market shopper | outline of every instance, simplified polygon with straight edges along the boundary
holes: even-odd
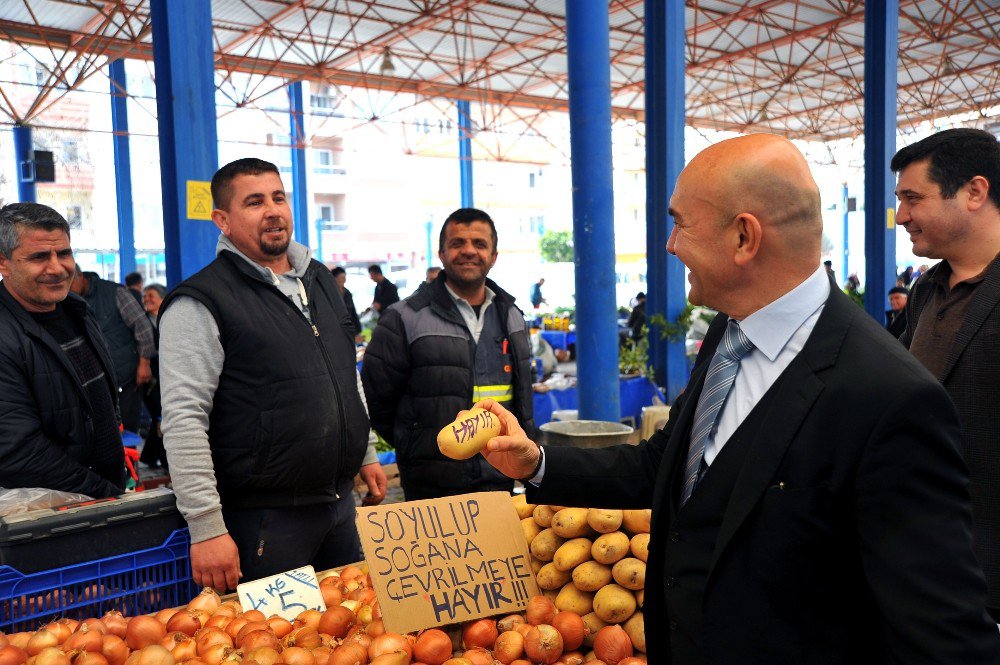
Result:
[[[142,393],[143,402],[150,416],[150,428],[144,440],[139,461],[151,468],[168,466],[165,449],[163,444],[161,424],[162,406],[159,379],[159,359],[158,355],[150,362],[153,378],[145,387]],[[158,350],[159,340],[157,319],[160,307],[167,293],[166,289],[162,284],[154,283],[143,288],[143,302],[147,317],[154,331],[154,340]]]
[[[153,377],[151,363],[156,354],[156,348],[153,330],[142,305],[135,297],[132,290],[117,283],[102,278],[94,272],[84,272],[77,266],[71,287],[72,291],[84,298],[97,319],[111,354],[119,387],[119,400],[122,424],[127,431],[138,432],[141,413],[142,393]]]
[[[235,588],[241,576],[248,581],[308,564],[319,570],[359,560],[362,554],[355,526],[354,477],[360,472],[370,491],[369,504],[383,500],[387,481],[372,447],[347,311],[330,271],[310,257],[309,249],[291,240],[292,216],[277,167],[259,159],[240,159],[221,168],[212,178],[213,220],[221,231],[214,262],[173,289],[160,308],[160,331],[164,437],[179,508],[190,526],[192,571],[195,583],[220,589]]]
[[[399,301],[398,289],[395,284],[385,277],[380,266],[376,264],[373,264],[368,267],[369,278],[376,284],[373,302],[370,308],[381,314],[393,304]]]
[[[890,305],[890,309],[885,312],[886,320],[885,326],[888,332],[894,337],[898,339],[905,331],[907,318],[906,315],[906,305],[908,298],[909,292],[906,287],[900,286],[894,286],[888,292],[888,297]]]
[[[891,168],[899,174],[896,190],[899,202],[896,220],[910,235],[915,255],[942,260],[930,270],[922,265],[920,279],[913,285],[906,308],[908,325],[900,340],[944,386],[958,408],[965,461],[969,468],[975,550],[985,572],[989,590],[987,608],[1000,624],[1000,207],[1000,143],[988,132],[972,129],[954,129],[941,132],[900,150],[891,161]]]
[[[524,434],[517,420],[489,399],[481,403],[502,418],[502,435],[489,442],[486,458],[509,476],[527,481],[529,503],[653,509],[644,603],[647,654],[651,663],[736,665],[786,663],[1000,663],[1000,635],[984,609],[986,586],[972,548],[967,476],[960,454],[958,417],[945,391],[884,329],[832,286],[820,259],[822,224],[819,191],[801,154],[786,138],[755,134],[723,141],[697,155],[680,175],[669,206],[675,223],[667,248],[690,269],[690,301],[729,314],[715,317],[687,386],[673,406],[666,427],[641,444],[592,449],[546,446],[543,451]]]
[[[352,332],[355,336],[360,335],[362,328],[351,291],[346,288],[346,270],[340,266],[336,266],[331,272],[336,282],[339,291],[345,303],[350,319]]]
[[[52,208],[34,203],[16,203],[0,208],[0,342],[0,488],[46,488],[101,498],[119,495],[125,487],[125,464],[117,407],[117,389],[111,357],[95,317],[83,299],[69,292],[75,268],[68,222]]]
[[[458,461],[447,458],[437,449],[436,436],[440,429],[482,397],[491,396],[512,410],[527,431],[534,431],[530,344],[522,313],[514,304],[514,299],[487,277],[497,258],[497,237],[494,223],[486,212],[468,207],[451,213],[440,230],[438,254],[444,268],[434,281],[385,311],[366,351],[362,374],[373,426],[396,450],[400,478],[406,500],[432,498],[476,491],[511,490],[514,484],[480,458]]]

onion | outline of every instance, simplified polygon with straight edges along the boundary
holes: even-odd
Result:
[[[130,619],[127,626],[125,640],[129,647],[134,650],[141,649],[159,643],[166,634],[166,626],[157,619],[150,616],[137,616]]]
[[[259,647],[246,652],[245,659],[252,660],[260,665],[273,665],[282,661],[280,654],[275,648],[267,647]]]
[[[216,645],[222,645],[228,647],[234,647],[234,642],[231,636],[221,629],[212,627],[206,627],[197,632],[194,638],[196,642],[197,651],[199,655],[209,648]]]
[[[312,650],[311,652],[314,658],[315,665],[327,665],[332,652],[332,648],[328,646],[323,646]]]
[[[375,658],[370,661],[371,665],[409,665],[410,659],[405,652],[393,652],[391,653],[383,654]]]
[[[283,641],[283,645],[287,648],[292,647],[300,647],[306,649],[312,649],[321,646],[322,642],[319,634],[315,628],[304,626],[295,629],[286,636]]]
[[[211,615],[215,613],[219,608],[221,604],[221,599],[218,593],[214,589],[205,587],[200,594],[190,601],[187,605],[187,610],[201,610],[206,612]]]
[[[4,635],[1,631],[0,633],[0,648],[4,647],[8,645],[8,641],[6,635]]]
[[[243,641],[248,634],[252,632],[261,630],[268,631],[268,626],[266,621],[250,621],[243,626],[237,634],[235,638],[235,643],[238,648],[243,648]]]
[[[533,627],[524,638],[524,650],[529,659],[535,663],[551,664],[556,662],[562,654],[563,648],[562,636],[553,626],[546,624],[540,624]]]
[[[493,653],[494,658],[504,664],[508,665],[514,661],[522,657],[524,650],[524,636],[515,631],[511,630],[501,633],[494,644]]]
[[[80,631],[86,626],[91,631],[96,631],[102,634],[106,634],[108,631],[107,627],[101,619],[93,618],[87,618],[81,622],[80,627],[76,630]]]
[[[241,616],[233,619],[227,624],[224,630],[235,642],[239,632],[242,628],[251,621],[245,617]]]
[[[71,634],[63,643],[63,650],[67,652],[82,650],[90,652],[100,652],[102,645],[102,634],[97,630],[91,630],[88,625],[84,622],[77,631]]]
[[[419,634],[413,647],[413,657],[416,661],[430,665],[441,665],[452,656],[452,645],[450,637],[444,632],[438,629],[428,629]]]
[[[340,579],[345,582],[355,579],[365,577],[365,572],[357,566],[349,565],[340,570]]]
[[[73,665],[109,665],[108,661],[102,654],[88,651],[79,651],[71,660]]]
[[[405,636],[397,633],[388,632],[373,638],[368,648],[368,656],[373,661],[378,657],[384,654],[399,652],[405,652],[407,657],[407,662],[412,656],[412,646]]]
[[[380,619],[371,622],[364,626],[364,633],[372,637],[376,637],[385,633],[386,632],[383,621]]]
[[[343,641],[344,643],[349,641],[358,644],[364,648],[366,652],[374,637],[365,632],[360,626],[355,626]],[[331,638],[331,641],[336,642],[336,638]]]
[[[138,659],[135,665],[175,665],[175,660],[170,651],[158,644],[142,648],[138,653]]]
[[[120,611],[114,610],[109,610],[102,618],[102,623],[107,627],[107,633],[123,638],[125,637],[127,621]]]
[[[63,618],[50,623],[43,627],[44,630],[47,630],[57,635],[59,644],[62,644],[69,635],[77,630],[79,626],[79,622],[75,620],[67,618]]]
[[[274,615],[266,620],[267,626],[275,635],[279,639],[284,637],[292,631],[293,627],[292,623],[280,616]],[[260,663],[260,665],[267,665],[263,663]]]
[[[524,617],[519,614],[511,614],[497,621],[497,627],[499,632],[501,633],[513,630],[516,625],[525,623]]]
[[[566,665],[580,665],[585,662],[585,658],[583,654],[578,651],[572,651],[568,652],[564,652],[560,661]]]
[[[305,626],[315,628],[318,630],[318,626],[320,619],[324,613],[314,609],[310,609],[304,611],[297,615],[293,621],[293,626],[297,628]]]
[[[173,615],[180,611],[178,608],[167,608],[157,611],[153,616],[165,626]]]
[[[16,632],[18,633],[13,633],[7,636],[7,638],[9,645],[17,647],[23,650],[26,649],[27,643],[33,633],[31,632]]]
[[[173,644],[168,644],[161,642],[161,645],[169,649],[176,662],[183,662],[197,658],[197,645],[194,639],[185,635],[184,633],[177,632],[172,634],[174,640]],[[172,635],[168,635],[165,639],[169,639]]]
[[[617,665],[645,665],[647,662],[646,658],[641,656],[633,656],[622,659]]]
[[[180,632],[191,638],[196,632],[202,628],[202,625],[196,614],[189,610],[182,610],[175,613],[166,623],[166,630],[169,632]]]
[[[367,663],[368,659],[367,649],[355,642],[346,642],[334,649],[329,658],[328,665],[357,665]]]
[[[27,652],[17,646],[9,645],[0,648],[0,665],[24,665],[28,658]]]
[[[617,663],[623,659],[634,655],[633,646],[628,636],[619,625],[609,625],[599,630],[595,637],[594,644],[594,652],[599,659],[609,663]]]
[[[35,656],[45,649],[58,646],[60,642],[56,633],[50,631],[46,629],[41,629],[33,634],[29,639],[25,650],[29,656]]]
[[[361,605],[358,601],[348,599],[343,601],[340,606],[344,607],[348,609],[352,612],[356,614],[359,609],[360,609]],[[378,615],[374,618],[380,618],[380,615]]]
[[[253,650],[259,647],[270,647],[277,650],[280,646],[278,638],[269,630],[263,629],[252,631],[243,636],[239,646],[245,653]]]
[[[343,606],[336,606],[326,610],[321,614],[315,627],[322,633],[338,638],[343,638],[356,622],[356,618],[355,613]]]
[[[34,665],[70,665],[70,660],[67,654],[55,647],[46,647],[33,657],[33,661]]]
[[[129,650],[127,645],[121,637],[113,634],[107,634],[102,636],[102,643],[101,652],[110,665],[123,665],[129,654]]]
[[[225,630],[233,619],[233,617],[221,614],[215,614],[208,618],[203,627],[213,627]]]
[[[333,584],[325,584],[320,583],[320,590],[325,604],[327,608],[333,607],[339,605],[343,598],[343,595],[339,588]]]
[[[472,661],[466,658],[462,657],[448,659],[443,665],[473,665]],[[530,663],[527,665],[531,665]]]
[[[462,631],[462,643],[468,649],[479,647],[486,649],[491,649],[498,638],[498,632],[495,621],[491,619],[478,619],[465,624]]]
[[[204,661],[207,665],[218,665],[229,655],[234,651],[233,647],[223,644],[214,644],[204,649],[198,649],[199,658]]]
[[[363,587],[352,591],[349,595],[350,599],[359,601],[364,605],[368,605],[375,600],[376,595],[375,590],[370,587]]]
[[[585,625],[580,615],[571,611],[560,611],[553,619],[551,624],[560,634],[563,640],[563,649],[567,651],[573,651],[582,645],[586,631]]]
[[[308,649],[297,647],[291,647],[281,651],[282,662],[288,665],[314,665],[315,660],[312,654]]]
[[[492,654],[489,650],[479,647],[474,647],[474,648],[467,650],[462,654],[462,658],[468,660],[473,665],[494,665],[494,660]]]
[[[527,623],[531,625],[550,624],[557,611],[552,600],[545,595],[539,595],[531,598],[528,602],[526,609],[525,616]]]

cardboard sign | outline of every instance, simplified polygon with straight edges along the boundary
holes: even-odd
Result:
[[[237,585],[237,595],[243,611],[254,609],[261,611],[266,616],[278,615],[290,621],[306,609],[316,609],[322,611],[327,609],[321,593],[315,571],[312,566],[306,566],[265,578]]]
[[[211,220],[211,213],[213,209],[213,204],[209,181],[200,181],[188,180],[186,183],[187,205],[187,218],[198,220]]]
[[[493,615],[513,613],[524,609],[529,598],[539,593],[530,565],[528,549],[523,531],[509,495],[503,492],[487,492],[358,509],[358,529],[387,630],[401,633]]]

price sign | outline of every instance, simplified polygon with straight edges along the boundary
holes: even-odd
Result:
[[[261,579],[237,585],[237,593],[243,612],[252,609],[260,611],[266,616],[278,615],[290,621],[303,611],[310,609],[325,611],[326,607],[313,566],[306,566]]]

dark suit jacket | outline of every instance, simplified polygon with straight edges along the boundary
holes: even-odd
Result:
[[[966,471],[959,452],[959,428],[955,410],[940,384],[877,323],[839,291],[833,290],[807,343],[775,385],[724,514],[707,579],[702,616],[704,661],[714,665],[903,663],[1000,663],[1000,634],[984,611],[985,583],[971,548],[971,524]],[[529,502],[628,508],[653,507],[644,607],[649,662],[670,663],[664,560],[671,534],[671,477],[685,461],[691,422],[710,359],[721,338],[728,317],[719,316],[709,330],[686,391],[673,406],[667,426],[645,443],[594,450],[546,447],[546,469],[541,487],[529,491]]]
[[[899,314],[894,317],[895,312],[892,310],[886,310],[886,330],[894,337],[898,339],[906,329],[907,316],[905,307]]]
[[[957,407],[962,428],[964,457],[969,467],[975,549],[986,575],[989,592],[987,605],[1000,612],[1000,257],[991,263],[982,282],[976,287],[964,321],[948,353],[942,377],[937,377],[945,387]],[[931,281],[941,268],[942,262],[932,268],[916,282],[912,290],[907,305],[908,328],[900,339],[908,349],[921,317],[921,313],[933,289]]]

